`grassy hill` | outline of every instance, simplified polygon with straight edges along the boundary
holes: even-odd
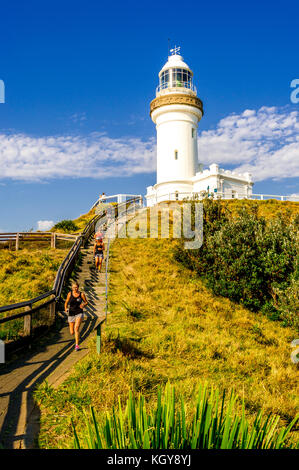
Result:
[[[290,343],[296,337],[293,329],[285,327],[226,299],[215,297],[197,277],[173,259],[173,249],[176,242],[167,240],[144,240],[118,239],[112,245],[110,292],[110,313],[103,341],[103,353],[96,355],[94,339],[90,344],[90,354],[77,364],[71,376],[56,390],[43,383],[35,394],[41,410],[41,431],[38,444],[44,448],[62,448],[74,446],[71,417],[81,438],[86,432],[84,413],[93,404],[99,421],[103,420],[105,411],[111,412],[113,406],[118,407],[118,395],[122,404],[126,401],[129,389],[143,393],[150,408],[155,406],[157,386],[165,384],[169,380],[184,397],[187,403],[187,419],[193,411],[194,397],[199,383],[207,382],[229,392],[233,387],[239,397],[238,406],[241,410],[241,399],[244,398],[246,415],[251,422],[260,406],[266,411],[279,415],[283,424],[289,423],[298,409],[297,367],[290,359]]]
[[[229,209],[235,215],[241,208],[250,209],[257,206],[257,213],[259,217],[265,217],[266,219],[270,219],[279,215],[283,217],[288,216],[293,217],[299,214],[299,202],[283,201],[272,199],[260,201],[261,200],[225,200],[221,201],[221,204]]]
[[[83,230],[88,223],[95,215],[95,209],[91,209],[88,213],[80,215],[77,219],[71,220],[67,220],[61,221],[54,225],[50,231],[52,232],[63,233],[68,233],[77,234],[83,231]],[[69,226],[70,228],[67,227]]]

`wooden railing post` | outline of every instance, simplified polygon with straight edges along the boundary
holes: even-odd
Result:
[[[16,236],[16,241],[15,250],[18,251],[19,249],[19,233],[17,233]]]
[[[55,250],[56,246],[56,233],[52,233],[51,236],[51,248],[54,248]]]
[[[56,304],[55,299],[54,301],[55,296],[53,296],[53,304],[52,302],[49,306],[49,322],[51,326],[53,324],[55,320]]]
[[[32,317],[31,313],[25,316],[24,317],[24,336],[31,336],[32,330]],[[30,311],[32,310],[32,305],[25,307],[25,310]]]

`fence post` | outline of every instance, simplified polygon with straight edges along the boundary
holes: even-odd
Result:
[[[96,345],[97,353],[100,354],[101,350],[101,323],[97,326],[96,330],[97,332],[96,341]]]
[[[24,336],[31,336],[32,330],[32,317],[31,313],[25,316],[24,317]],[[24,310],[32,312],[31,311],[32,309],[32,305],[30,305],[24,308],[26,309]]]
[[[56,233],[52,233],[51,236],[51,248],[54,248],[55,250],[56,246]]]
[[[55,300],[55,296],[53,296],[53,304],[52,302],[49,306],[49,320],[51,326],[53,324],[55,320],[56,304]]]
[[[15,250],[18,251],[19,249],[19,233],[17,233],[16,236],[16,241]]]

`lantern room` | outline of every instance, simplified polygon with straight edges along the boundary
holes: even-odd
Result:
[[[172,55],[168,56],[168,60],[161,70],[159,74],[159,85],[156,90],[156,95],[159,96],[163,94],[172,93],[186,93],[196,95],[196,89],[193,83],[193,73],[190,69],[188,65],[183,61],[183,57],[178,54],[179,48],[171,49]]]

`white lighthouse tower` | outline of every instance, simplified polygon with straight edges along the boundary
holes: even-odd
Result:
[[[148,187],[146,197],[148,207],[167,200],[179,200],[211,192],[220,197],[248,197],[252,192],[252,182],[250,173],[236,174],[232,171],[220,169],[216,163],[210,165],[209,170],[203,170],[203,165],[198,164],[198,153],[197,136],[198,124],[203,115],[203,103],[197,96],[197,91],[193,83],[193,73],[179,53],[180,48],[174,47],[166,63],[159,73],[159,84],[156,90],[156,98],[150,103],[150,114],[153,121],[156,125],[157,135],[157,183],[153,186]]]
[[[198,124],[203,114],[203,108],[201,100],[197,96],[196,89],[193,83],[193,73],[187,64],[183,61],[183,57],[179,53],[179,48],[175,48],[165,64],[159,74],[159,85],[156,90],[156,97],[151,103],[150,111],[152,120],[156,124],[157,134],[157,185],[148,188],[148,204],[150,195],[155,196],[156,201],[168,199],[162,195],[190,193],[193,189],[192,179],[198,170],[197,132]]]

